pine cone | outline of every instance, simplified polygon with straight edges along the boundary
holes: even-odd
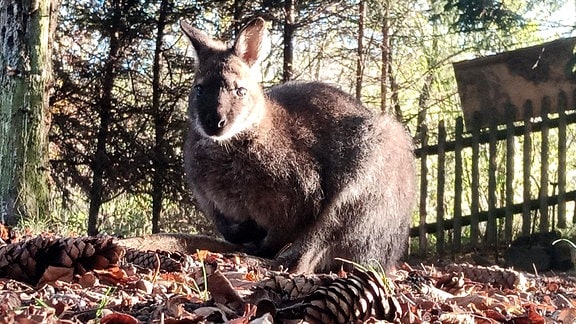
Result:
[[[39,236],[26,241],[0,246],[0,277],[13,279],[32,284],[37,284],[46,269],[51,266],[58,267],[74,268],[74,273],[81,274],[94,269],[104,269],[117,264],[122,254],[122,249],[113,242],[112,238],[100,237],[60,238]]]
[[[466,295],[465,286],[464,274],[461,272],[456,273],[454,272],[450,272],[439,279],[436,283],[436,287],[450,293],[454,295]]]
[[[280,273],[267,280],[263,281],[259,286],[265,288],[270,289],[279,295],[282,300],[291,300],[300,299],[310,294],[321,286],[324,286],[335,280],[338,276],[334,275],[324,275],[320,274],[310,275],[299,275],[295,276],[287,273]]]
[[[131,248],[125,248],[126,254],[124,258],[124,261],[146,269],[157,269],[169,272],[177,272],[186,270],[190,268],[191,263],[188,257],[182,253],[157,250],[158,251],[143,251]]]
[[[380,278],[372,271],[364,272],[356,270],[346,278],[338,278],[326,286],[319,288],[305,298],[302,303],[283,310],[278,310],[279,317],[292,318],[302,318],[309,323],[351,323],[371,319],[393,321],[400,310],[399,302],[388,293],[386,287]]]
[[[488,283],[508,289],[515,289],[524,290],[529,287],[529,283],[525,276],[521,273],[510,269],[506,269],[496,266],[487,267],[475,266],[468,264],[452,264],[445,267],[445,272],[462,272],[466,278],[468,278],[473,281],[483,283]]]

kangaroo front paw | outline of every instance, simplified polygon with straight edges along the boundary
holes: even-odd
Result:
[[[274,257],[273,262],[276,268],[283,270],[287,270],[291,272],[297,268],[299,261],[301,257],[301,252],[293,246],[291,246],[281,251]]]
[[[274,258],[277,262],[281,264],[284,268],[289,270],[289,272],[301,274],[306,273],[313,273],[317,271],[324,271],[330,269],[325,269],[324,258],[325,260],[325,250],[318,247],[310,247],[306,248],[299,245],[294,244]]]

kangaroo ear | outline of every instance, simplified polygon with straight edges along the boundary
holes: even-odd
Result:
[[[189,39],[196,52],[199,56],[204,53],[216,48],[223,47],[219,42],[214,40],[204,32],[198,29],[193,27],[189,24],[181,20],[180,24],[181,28],[184,33]]]
[[[258,61],[262,54],[263,50],[263,42],[265,35],[265,21],[261,18],[256,18],[248,23],[241,31],[234,44],[233,49],[236,55],[240,57],[247,65],[252,66]]]

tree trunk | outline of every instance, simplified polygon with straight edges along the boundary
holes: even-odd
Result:
[[[0,215],[1,221],[12,225],[25,218],[34,219],[48,217],[49,186],[48,161],[48,130],[49,126],[48,93],[47,89],[50,85],[51,73],[51,37],[56,21],[57,0],[24,1],[20,0],[0,0],[0,25],[2,29],[0,36],[0,112]]]
[[[159,224],[162,212],[162,204],[164,193],[164,181],[166,173],[165,150],[164,152],[166,127],[167,122],[161,107],[161,95],[162,95],[160,78],[161,76],[161,60],[164,32],[168,10],[170,6],[169,0],[161,0],[160,9],[157,25],[157,31],[155,48],[153,66],[153,76],[152,85],[153,89],[152,100],[152,111],[155,130],[155,137],[154,156],[152,161],[153,165],[152,200],[152,233],[160,233],[160,228]]]
[[[362,88],[364,69],[364,48],[363,44],[364,32],[364,23],[366,11],[365,4],[365,0],[360,0],[359,5],[358,35],[357,57],[356,76],[356,80],[355,95],[358,100],[361,100],[362,92]]]
[[[293,0],[285,0],[285,18],[283,36],[283,82],[290,81],[293,77],[293,42],[295,30],[294,9],[294,5]]]
[[[392,108],[389,109],[394,112],[395,117],[400,121],[403,121],[403,117],[404,119],[402,108],[401,108],[399,95],[400,91],[399,86],[393,71],[391,61],[392,63],[392,55],[390,52],[389,61],[389,68],[388,72],[391,95],[390,94]]]
[[[390,38],[389,19],[390,5],[389,1],[386,1],[384,10],[383,14],[382,25],[382,35],[381,56],[382,60],[381,75],[381,112],[388,112],[387,101],[388,80],[390,61],[389,63],[390,51],[390,45],[389,36]]]
[[[242,27],[243,21],[242,22],[242,18],[244,15],[244,8],[246,4],[246,0],[235,0],[233,4],[233,27],[234,33],[233,38],[237,37]]]
[[[96,151],[91,166],[93,172],[92,183],[90,190],[90,202],[88,220],[88,235],[95,235],[98,233],[97,224],[99,212],[103,199],[104,177],[105,171],[108,167],[109,163],[107,148],[109,133],[109,127],[111,123],[111,116],[113,93],[112,95],[119,57],[118,56],[120,49],[120,42],[117,29],[122,9],[118,0],[114,0],[112,5],[114,9],[112,20],[113,27],[109,34],[109,49],[108,58],[104,68],[104,74],[99,102],[99,128],[97,138]]]
[[[417,126],[419,128],[426,123],[427,113],[429,106],[430,92],[430,88],[434,79],[433,71],[430,71],[426,76],[422,85],[421,91],[419,95],[418,102]]]

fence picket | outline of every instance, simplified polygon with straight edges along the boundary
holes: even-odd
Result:
[[[474,124],[472,134],[472,157],[471,174],[472,178],[471,185],[471,223],[470,238],[471,244],[474,248],[478,245],[479,233],[479,161],[479,143],[480,133],[481,117],[480,113],[475,113],[473,120]]]
[[[539,230],[541,232],[547,232],[550,228],[550,224],[547,200],[549,183],[548,171],[549,163],[549,118],[548,114],[550,111],[550,97],[544,97],[542,101],[541,112],[542,123],[541,136],[541,147],[540,154],[541,152],[540,175],[540,188],[539,193],[540,207],[539,211],[540,215]]]
[[[530,235],[531,231],[531,211],[527,202],[531,200],[531,148],[532,142],[531,138],[532,128],[532,123],[531,119],[533,107],[531,101],[526,101],[524,108],[524,135],[523,139],[524,143],[523,148],[523,202],[524,200],[522,216],[522,235]]]
[[[455,136],[455,166],[454,171],[455,175],[454,190],[455,195],[454,198],[453,235],[453,243],[454,251],[457,252],[461,250],[462,228],[461,229],[462,207],[462,195],[463,183],[462,179],[463,175],[462,154],[462,142],[464,126],[463,119],[462,117],[458,117],[456,121]]]
[[[496,160],[497,154],[497,127],[495,114],[490,115],[489,130],[489,153],[488,160],[489,158],[488,171],[488,216],[486,232],[487,243],[492,246],[496,246],[497,232],[497,224],[495,212],[497,200],[496,194],[497,192],[496,176],[497,170]]]
[[[445,177],[445,153],[446,131],[443,119],[439,122],[438,129],[438,147],[437,186],[437,198],[436,215],[438,227],[437,234],[436,251],[441,256],[444,252],[444,199]]]
[[[558,105],[557,109],[559,122],[558,125],[558,170],[557,174],[558,196],[557,216],[558,224],[558,228],[567,228],[566,213],[566,201],[565,197],[566,187],[566,152],[567,148],[566,141],[566,130],[567,124],[566,120],[567,98],[565,91],[560,91],[558,99]]]
[[[514,106],[509,105],[506,109],[507,118],[506,131],[507,136],[506,139],[506,176],[505,193],[506,199],[504,233],[504,238],[505,242],[511,242],[513,234],[513,224],[514,216],[512,208],[514,204],[514,186],[515,166],[514,162],[515,152],[514,122],[514,117],[516,114],[516,110]]]
[[[427,161],[427,156],[426,152],[422,152],[420,159],[420,188],[419,227],[420,231],[418,237],[419,235],[419,250],[420,254],[425,255],[427,251],[427,242],[426,223],[427,211],[426,207],[427,195],[427,188],[428,182],[427,178],[428,174]],[[427,128],[426,125],[422,125],[420,131],[420,140],[422,147],[426,146],[428,142]]]

